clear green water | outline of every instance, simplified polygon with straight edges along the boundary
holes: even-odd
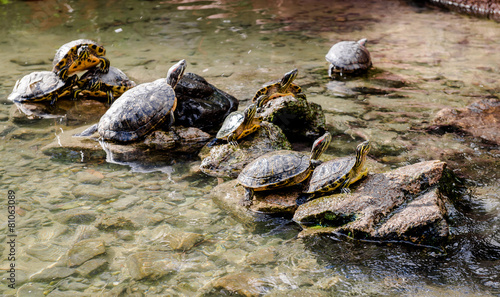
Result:
[[[58,281],[37,281],[31,287],[47,292],[56,291],[94,295],[122,286],[149,295],[191,296],[204,292],[212,281],[224,275],[240,272],[255,273],[262,279],[256,293],[278,296],[287,294],[329,296],[449,296],[500,295],[500,241],[498,222],[500,210],[498,149],[452,134],[430,135],[422,131],[443,107],[463,107],[479,99],[498,95],[500,25],[495,22],[418,7],[404,1],[354,1],[326,4],[321,1],[187,1],[3,1],[0,5],[0,49],[2,53],[0,81],[0,189],[2,194],[0,248],[3,252],[1,269],[8,270],[7,190],[15,190],[19,208],[16,220],[16,290],[9,289],[4,278],[0,284],[0,292],[13,295],[23,284],[27,289],[29,276],[53,264],[83,235],[105,241],[108,265],[102,272],[90,277],[71,276]],[[240,99],[242,107],[261,85],[296,67],[300,71],[297,81],[305,90],[309,100],[323,105],[330,130],[336,135],[328,153],[338,156],[348,154],[360,138],[370,138],[375,144],[370,156],[390,167],[397,167],[422,160],[441,159],[448,161],[451,168],[469,178],[472,193],[457,207],[465,214],[451,213],[453,239],[444,248],[447,252],[398,244],[381,244],[338,241],[307,243],[294,239],[300,228],[286,219],[274,219],[257,227],[244,225],[206,197],[217,181],[196,171],[199,160],[175,162],[158,172],[135,172],[130,167],[100,161],[82,162],[45,156],[40,148],[54,141],[59,133],[75,128],[58,119],[14,122],[11,116],[16,108],[6,99],[17,79],[32,71],[50,69],[53,55],[60,45],[78,38],[94,39],[104,45],[110,62],[139,83],[163,77],[172,63],[183,58],[189,62],[188,71],[200,74],[213,84]],[[127,258],[135,252],[160,249],[154,239],[160,227],[203,234],[205,240],[186,252],[171,252],[182,263],[176,271],[156,281],[131,279],[126,266]],[[340,40],[356,40],[367,37],[375,69],[364,79],[329,82],[324,56],[331,45]],[[128,233],[88,230],[93,223],[61,223],[61,213],[68,210],[92,212],[98,216],[129,218],[136,226]],[[360,93],[346,96],[353,87]]]

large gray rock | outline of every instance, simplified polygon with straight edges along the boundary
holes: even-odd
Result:
[[[326,130],[326,125],[325,116],[320,105],[312,102],[308,102],[305,98],[292,96],[286,96],[273,99],[267,102],[256,116],[261,117],[266,121],[273,123],[281,128],[289,140],[293,141],[307,139],[314,140],[323,134]]]
[[[444,205],[447,198],[437,189],[445,182],[443,175],[447,164],[436,160],[423,162],[403,167],[385,173],[371,174],[352,194],[336,194],[316,199],[299,206],[293,219],[306,228],[298,236],[304,238],[323,234],[340,233],[361,239],[390,240],[405,240],[418,243],[432,243],[439,242],[449,235],[448,224],[446,220],[447,211]]]
[[[291,149],[291,146],[281,129],[277,126],[263,121],[260,128],[254,133],[238,141],[238,146],[234,146],[227,143],[215,146],[211,148],[206,147],[202,149],[199,155],[202,160],[200,167],[201,171],[208,175],[218,177],[227,177],[236,178],[244,167],[256,158],[268,152],[285,149],[286,150]]]

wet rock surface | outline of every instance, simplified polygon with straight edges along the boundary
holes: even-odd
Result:
[[[127,267],[132,278],[136,280],[147,278],[152,280],[160,278],[179,269],[181,265],[180,261],[172,254],[158,251],[159,252],[140,252],[130,255],[127,260]]]
[[[448,225],[446,218],[447,211],[444,206],[447,198],[438,188],[442,182],[442,176],[447,164],[440,161],[428,161],[402,167],[385,173],[375,174],[370,174],[352,194],[336,194],[319,198],[299,206],[294,215],[294,220],[305,226],[317,226],[313,228],[307,228],[298,235],[303,238],[323,234],[327,234],[336,232],[362,239],[395,240],[405,240],[418,243],[433,243],[446,239],[449,234]]]
[[[455,0],[451,1],[437,0],[428,0],[428,2],[434,5],[455,11],[466,14],[475,16],[488,18],[496,21],[500,23],[500,4],[498,1],[484,0]]]
[[[471,104],[464,108],[455,109],[447,108],[440,111],[436,114],[432,122],[433,126],[428,129],[436,132],[442,131],[443,132],[449,131],[464,132],[473,136],[496,144],[500,144],[500,99],[484,99]]]
[[[285,149],[292,149],[290,144],[280,128],[270,123],[262,122],[260,128],[254,133],[239,141],[237,147],[230,144],[223,144],[215,146],[211,148],[205,147],[199,154],[202,161],[200,166],[200,170],[208,175],[218,177],[227,177],[236,178],[244,167],[256,158],[270,151]]]
[[[304,140],[305,139],[314,140],[325,132],[326,126],[325,117],[321,106],[313,102],[308,102],[305,98],[292,96],[286,96],[273,99],[267,102],[255,117],[261,117],[265,120],[279,126],[290,141]]]
[[[175,119],[175,125],[181,125],[187,127],[195,127],[207,132],[213,131],[218,129],[226,117],[229,113],[238,109],[239,101],[231,95],[221,90],[209,83],[202,76],[192,73],[186,73],[179,82],[174,89],[176,93],[177,101],[177,106],[174,113]]]

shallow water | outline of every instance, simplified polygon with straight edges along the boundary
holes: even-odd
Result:
[[[122,287],[149,295],[189,296],[204,292],[212,281],[224,275],[240,272],[259,275],[260,283],[248,289],[254,293],[278,296],[287,294],[327,296],[362,295],[486,296],[500,294],[500,237],[498,219],[500,210],[498,149],[455,134],[431,135],[424,131],[437,111],[445,107],[461,108],[479,99],[498,95],[500,25],[494,22],[417,6],[405,1],[353,1],[325,5],[322,1],[184,1],[1,1],[1,35],[0,114],[1,192],[15,191],[18,205],[16,221],[16,290],[9,289],[4,278],[0,285],[0,293],[13,294],[22,286],[21,297],[28,290],[81,292],[96,294]],[[77,38],[93,39],[104,45],[112,65],[118,67],[139,83],[163,77],[173,63],[183,58],[188,61],[188,71],[202,75],[211,83],[240,99],[242,108],[261,85],[294,68],[300,69],[297,83],[304,88],[308,100],[323,105],[329,129],[335,136],[328,152],[331,156],[346,156],[362,138],[370,138],[374,144],[370,156],[390,168],[437,158],[445,160],[454,171],[468,179],[470,193],[456,205],[450,216],[453,237],[447,245],[437,249],[393,243],[381,244],[333,238],[326,242],[303,242],[294,238],[301,228],[286,219],[273,219],[256,227],[240,223],[205,196],[217,181],[198,172],[199,160],[170,162],[158,171],[148,172],[102,160],[87,162],[84,157],[62,158],[45,156],[40,149],[57,139],[58,135],[76,127],[60,119],[13,121],[15,107],[6,99],[17,79],[32,71],[50,69],[53,55],[60,45]],[[203,234],[204,240],[185,252],[171,252],[179,263],[174,272],[158,280],[133,281],[127,271],[127,257],[136,252],[166,249],[155,239],[166,227],[170,229]],[[100,272],[90,277],[71,276],[53,282],[45,280],[28,283],[29,276],[57,262],[77,240],[85,237],[100,238],[105,241],[107,266]],[[341,40],[356,40],[367,37],[375,68],[363,78],[330,81],[324,56],[332,44]],[[62,217],[69,210],[106,218],[126,217],[134,224],[127,232],[108,231],[89,228],[93,221],[65,221]],[[1,224],[2,269],[8,270],[7,225]],[[7,201],[3,200],[2,217],[7,221]]]

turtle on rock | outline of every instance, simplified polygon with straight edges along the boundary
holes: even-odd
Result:
[[[262,118],[256,118],[255,115],[258,108],[261,107],[263,102],[267,101],[268,97],[267,95],[261,95],[258,99],[256,103],[251,104],[242,111],[236,111],[229,114],[225,119],[220,129],[216,135],[216,139],[226,139],[229,144],[237,145],[237,141],[251,134],[257,130],[260,126],[260,122],[262,121]]]
[[[107,98],[108,103],[111,104],[114,100],[118,98],[126,91],[136,86],[136,83],[128,78],[121,70],[115,67],[111,66],[108,72],[104,73],[98,68],[94,68],[86,72],[77,82],[78,88],[74,95],[76,99],[80,95],[101,98]]]
[[[330,133],[328,131],[314,142],[310,155],[298,152],[287,150],[280,150],[267,153],[259,157],[250,163],[242,170],[237,179],[240,184],[245,188],[245,200],[241,203],[245,206],[251,205],[254,191],[266,191],[295,185],[307,179],[313,171],[315,167],[322,163],[318,160],[321,155],[328,147],[332,138]]]
[[[293,84],[293,80],[297,77],[298,73],[298,69],[293,69],[285,74],[282,79],[278,81],[265,86],[257,91],[253,98],[252,97],[252,102],[257,102],[258,98],[263,95],[267,95],[269,97],[260,105],[262,106],[268,101],[278,97],[281,97],[289,95],[296,96],[301,96],[305,97],[300,86]]]
[[[108,59],[104,58],[106,51],[102,46],[92,40],[84,39],[79,39],[67,43],[60,47],[56,53],[53,60],[53,70],[62,80],[66,81],[70,75],[80,71],[84,71],[92,68],[100,64],[99,67],[103,73],[107,73],[111,64]]]
[[[301,197],[302,200],[306,199],[308,200],[316,196],[324,195],[340,188],[342,193],[349,193],[350,191],[348,187],[368,174],[368,169],[363,170],[367,155],[371,147],[370,141],[364,141],[356,147],[356,156],[350,156],[331,160],[323,163],[317,167],[315,169],[312,175],[307,188],[303,193],[305,193],[307,197]]]
[[[370,54],[366,47],[367,39],[365,38],[358,41],[341,41],[332,46],[325,57],[330,64],[328,72],[329,76],[333,77],[337,74],[343,75],[344,74],[354,74],[368,70],[372,64]]]
[[[48,102],[52,105],[60,98],[66,96],[70,96],[76,83],[76,76],[66,81],[64,81],[57,76],[54,72],[48,71],[37,71],[24,76],[24,77],[17,81],[12,92],[8,97],[8,99],[17,103],[30,102]]]
[[[76,136],[89,136],[97,130],[102,139],[112,141],[125,143],[137,141],[141,139],[156,128],[162,126],[168,120],[170,126],[174,121],[173,111],[176,107],[177,101],[174,90],[176,84],[181,79],[186,68],[186,60],[181,60],[170,68],[165,78],[158,79],[152,82],[138,85],[125,92],[121,97],[116,100],[101,118],[98,124],[92,126]]]

